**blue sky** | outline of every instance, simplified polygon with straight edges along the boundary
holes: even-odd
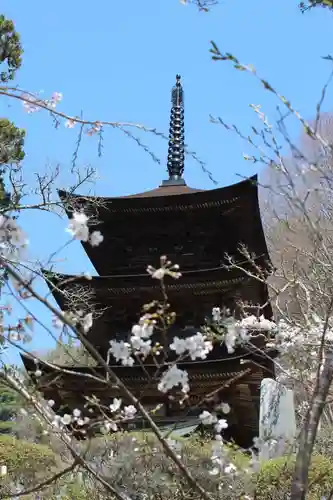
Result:
[[[256,169],[243,160],[242,153],[248,151],[246,144],[226,130],[209,122],[209,115],[220,116],[228,123],[235,123],[246,133],[257,120],[248,104],[261,104],[273,122],[278,102],[249,75],[236,71],[227,63],[211,61],[208,43],[213,39],[221,50],[233,53],[244,63],[250,63],[284,95],[288,97],[305,117],[313,118],[320,93],[331,68],[321,57],[333,52],[330,36],[333,20],[329,12],[319,8],[303,16],[297,8],[298,0],[274,2],[259,0],[252,2],[235,2],[224,0],[207,14],[198,12],[194,6],[184,6],[177,0],[130,0],[126,2],[100,1],[96,3],[58,0],[56,4],[34,0],[33,4],[16,0],[3,0],[1,12],[13,20],[21,35],[25,51],[23,65],[15,82],[27,91],[42,91],[46,98],[55,91],[62,92],[64,97],[59,109],[71,115],[83,114],[86,119],[136,122],[168,133],[170,104],[170,92],[177,72],[182,75],[185,94],[186,141],[190,149],[196,152],[221,186],[237,181],[237,175],[251,175]],[[152,135],[133,131],[162,160],[159,166],[133,141],[117,130],[111,129],[105,131],[103,155],[98,157],[96,139],[85,137],[77,162],[82,166],[90,164],[97,168],[99,177],[92,189],[99,195],[124,195],[156,187],[165,176],[167,142]],[[59,165],[61,174],[56,187],[67,187],[71,181],[69,173],[77,136],[76,131],[63,128],[55,130],[49,117],[44,113],[27,115],[18,104],[1,98],[1,113],[27,129],[26,156],[24,163],[25,178],[32,184],[35,172]],[[31,240],[30,255],[44,260],[69,239],[64,230],[68,221],[58,219],[53,215],[27,211],[20,220]],[[93,270],[79,243],[73,244],[59,255],[58,270],[73,273]],[[194,187],[210,189],[215,187],[197,162],[188,157],[185,172],[187,183]],[[36,327],[32,348],[44,349],[50,345],[50,339]],[[49,324],[51,319],[35,304],[32,309]],[[329,112],[332,108],[332,90],[329,90],[324,109]],[[289,132],[296,138],[299,131],[295,123]],[[45,293],[47,289],[39,283],[39,290]],[[9,359],[17,359],[11,351]]]

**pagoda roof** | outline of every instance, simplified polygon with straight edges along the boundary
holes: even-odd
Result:
[[[132,198],[141,198],[167,196],[185,195],[194,193],[203,192],[204,190],[189,187],[186,184],[182,185],[174,185],[162,185],[157,188],[139,193],[130,195],[122,196],[118,198],[122,198],[127,199]]]
[[[261,219],[258,198],[257,175],[248,179],[227,187],[205,191],[201,190],[196,191],[181,185],[177,186],[167,185],[148,192],[126,197],[101,197],[74,195],[64,191],[59,192],[69,218],[74,212],[83,210],[91,219],[90,230],[100,230],[104,238],[100,246],[92,247],[89,242],[82,242],[84,250],[100,275],[123,273],[128,268],[139,272],[155,262],[164,253],[183,270],[220,265],[226,254],[232,255],[239,254],[238,250],[241,244],[246,246],[251,254],[265,255],[266,263],[270,264]]]
[[[68,275],[44,271],[45,278],[52,293],[60,309],[64,311],[73,310],[81,310],[85,312],[93,312],[94,318],[93,324],[87,335],[88,339],[103,356],[107,353],[111,339],[126,340],[131,329],[142,314],[143,305],[155,300],[163,299],[160,282],[151,278],[148,273],[141,275],[98,276],[88,279],[83,276]],[[231,308],[236,307],[236,300],[254,301],[254,305],[259,304],[266,304],[262,312],[269,318],[273,315],[268,300],[267,287],[258,281],[237,270],[230,271],[220,268],[204,272],[196,271],[186,273],[178,281],[166,276],[165,287],[172,310],[176,313],[176,330],[169,331],[179,336],[187,335],[186,325],[189,318],[195,325],[196,331],[205,324],[205,317],[209,315],[212,307],[216,305],[224,305]],[[216,348],[210,355],[214,358],[229,358],[225,345]]]
[[[48,393],[47,398],[54,399],[51,394],[56,388],[72,391],[77,399],[83,398],[87,392],[105,394],[105,368],[101,366],[89,367],[85,366],[51,365],[41,360],[37,361],[30,355],[20,353],[25,368],[34,382],[43,393]],[[257,372],[262,370],[271,371],[271,363],[267,364],[265,352],[265,342],[261,334],[258,344],[263,351],[254,355],[248,350],[244,349],[224,359],[209,359],[193,361],[189,360],[177,363],[177,367],[188,372],[191,392],[196,392],[199,388],[231,379],[238,376],[244,372]],[[119,364],[110,365],[110,368],[123,383],[138,397],[142,396],[147,390],[146,397],[150,397],[154,391],[153,399],[165,400],[165,395],[157,390],[156,376],[157,366],[153,363],[149,364],[145,362],[144,367],[139,364],[129,367],[125,367]],[[41,378],[35,375],[37,367],[42,373]],[[113,391],[117,392],[119,388],[115,386]],[[93,377],[100,377],[100,381]],[[167,364],[163,369],[167,369]],[[83,390],[78,390],[79,386]],[[108,394],[108,398],[113,396]]]
[[[76,194],[63,190],[58,191],[60,198],[64,204],[68,214],[79,208],[87,208],[94,207],[98,213],[102,212],[104,216],[108,213],[112,214],[121,212],[126,213],[144,212],[197,210],[215,207],[228,207],[237,202],[242,202],[249,198],[253,198],[257,202],[258,191],[257,186],[257,174],[245,180],[225,187],[208,190],[203,190],[191,188],[185,185],[165,185],[152,190],[137,194],[117,197],[105,197],[91,196]]]
[[[125,274],[89,277],[58,273],[44,270],[43,274],[52,293],[61,309],[66,310],[70,301],[67,297],[81,286],[87,291],[92,303],[102,303],[107,306],[115,299],[131,300],[137,293],[143,305],[145,300],[156,300],[161,294],[161,285],[159,280],[153,279],[147,272],[142,274]],[[172,295],[179,294],[204,295],[209,292],[222,292],[247,285],[251,279],[245,272],[237,269],[229,270],[223,267],[217,268],[186,271],[179,280],[166,276],[164,282],[166,290],[172,301]],[[252,279],[256,283],[261,286],[259,281]],[[244,269],[249,267],[244,264]]]
[[[186,370],[189,376],[190,393],[185,407],[169,415],[155,415],[154,422],[160,426],[180,423],[189,419],[188,411],[195,409],[198,415],[205,408],[210,408],[209,404],[214,404],[214,394],[220,400],[230,401],[232,412],[229,423],[230,438],[235,440],[241,446],[251,446],[252,440],[258,433],[259,390],[261,380],[266,376],[274,377],[274,367],[264,356],[256,361],[245,356],[234,360],[194,361],[179,363],[179,367]],[[89,400],[97,400],[107,414],[110,403],[114,397],[120,397],[128,403],[116,385],[109,387],[105,387],[105,369],[101,367],[57,366],[53,367],[41,361],[36,362],[31,356],[21,354],[23,363],[36,388],[43,394],[44,398],[55,402],[53,409],[57,414],[72,413],[74,409],[80,409],[83,416],[89,416],[92,426],[88,433],[92,432],[101,415],[94,403],[89,404]],[[156,365],[145,365],[144,371],[141,366],[125,367],[119,365],[110,367],[132,393],[146,407],[154,407],[158,404],[168,405],[170,400],[168,395],[158,391],[156,380],[151,378],[156,372]],[[143,424],[140,416],[132,423],[138,423],[141,429]],[[88,377],[92,375],[102,377],[100,382]],[[35,376],[37,366],[41,373],[40,377]]]

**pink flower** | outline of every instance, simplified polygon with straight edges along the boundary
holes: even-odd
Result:
[[[66,119],[65,126],[67,128],[73,128],[75,126],[76,122],[72,119],[68,119],[67,121]]]

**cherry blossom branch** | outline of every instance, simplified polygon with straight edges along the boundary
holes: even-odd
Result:
[[[6,261],[0,257],[0,263],[12,277],[36,299],[45,306],[62,322],[72,329],[86,349],[106,371],[110,378],[109,387],[112,388],[115,383],[124,395],[135,407],[145,419],[161,444],[165,452],[178,467],[186,479],[189,485],[205,500],[211,500],[210,496],[199,484],[195,479],[174,450],[170,446],[149,414],[141,403],[132,393],[107,364],[103,358],[95,348],[88,341],[84,332],[80,326],[75,326],[70,322],[66,316],[61,313],[44,298],[34,290],[32,286],[24,281],[18,272],[8,265]]]
[[[233,65],[235,69],[249,73],[255,77],[263,86],[267,90],[273,93],[281,102],[285,106],[289,112],[297,118],[303,126],[307,135],[318,140],[324,148],[330,149],[331,145],[309,124],[284,96],[274,89],[270,83],[258,75],[256,69],[251,65],[244,65],[233,55],[229,53],[222,53],[214,42],[212,40],[210,52],[212,53],[212,59],[216,61],[230,61]]]
[[[309,474],[308,474],[319,422],[321,417],[333,378],[332,351],[327,356],[323,365],[319,364],[317,374],[315,387],[313,391],[312,400],[307,416],[306,421],[301,433],[298,451],[296,457],[295,470],[292,483],[290,500],[305,500],[308,488]],[[324,342],[325,336],[329,325],[329,321],[333,308],[333,297],[325,320],[325,324],[322,336],[322,342]]]
[[[42,405],[37,399],[37,398],[30,394],[28,390],[18,381],[16,377],[7,371],[4,375],[6,379],[11,385],[27,402],[33,406],[36,411],[46,423],[49,428],[54,431],[70,452],[75,461],[94,477],[109,493],[114,495],[117,500],[133,500],[127,494],[121,491],[107,481],[94,469],[88,464],[84,458],[80,456],[73,445],[69,432],[64,429],[60,432],[56,432],[53,425],[53,413],[51,409]]]

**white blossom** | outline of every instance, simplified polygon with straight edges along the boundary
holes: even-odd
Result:
[[[217,422],[217,418],[216,415],[212,414],[209,412],[205,410],[199,416],[200,419],[203,425],[211,425]]]
[[[111,411],[111,412],[115,413],[116,412],[120,409],[122,402],[122,400],[114,397],[112,405],[111,403],[109,407]]]
[[[75,124],[76,124],[75,120],[71,119],[67,119],[69,120],[66,120],[65,125],[66,128],[74,128]]]
[[[73,412],[73,416],[76,418],[80,417],[81,413],[81,410],[77,409],[74,409]]]
[[[224,342],[226,346],[228,353],[230,354],[234,353],[235,349],[236,342],[238,337],[238,332],[236,326],[233,324],[231,324],[227,326],[227,331],[224,338]]]
[[[132,356],[131,357],[132,352],[131,351],[130,344],[123,341],[117,342],[119,341],[111,340],[110,343],[110,351],[118,363],[120,360],[123,366],[133,366],[134,362],[134,360]]]
[[[63,414],[65,415],[61,418],[61,422],[65,425],[69,425],[72,421],[72,416],[68,414]]]
[[[151,337],[154,331],[154,329],[155,321],[151,320],[149,315],[143,315],[145,316],[141,317],[138,323],[132,327],[132,335],[136,337],[140,337],[141,338],[146,339]]]
[[[170,345],[170,349],[174,351],[177,355],[181,355],[185,353],[187,349],[185,339],[177,337],[174,337],[173,341]]]
[[[222,314],[221,316],[221,311],[220,307],[214,307],[212,310],[212,318],[214,322],[218,322],[221,320]]]
[[[100,231],[93,231],[90,236],[89,241],[91,245],[91,246],[95,247],[100,245],[104,239],[104,237],[101,233]]]
[[[198,332],[197,334],[186,339],[186,344],[191,360],[194,360],[198,358],[202,359],[206,359],[207,355],[213,348],[212,342],[206,340],[206,336],[205,336]]]
[[[140,354],[141,355],[145,358],[148,356],[151,351],[152,346],[151,345],[151,340],[144,340],[140,337],[132,336],[131,339],[131,344],[136,354]]]
[[[251,315],[246,317],[239,322],[240,326],[243,327],[247,329],[257,330],[270,331],[275,329],[276,328],[276,324],[275,323],[270,321],[263,316],[263,315],[258,318],[253,315]]]
[[[22,258],[22,252],[28,244],[28,240],[25,234],[22,230],[17,224],[15,219],[11,217],[4,215],[0,215],[0,254],[6,258],[16,259],[17,258]]]
[[[174,337],[173,342],[170,346],[170,349],[175,351],[177,355],[181,355],[187,352],[192,360],[194,360],[198,358],[202,359],[206,359],[207,355],[213,348],[212,342],[206,340],[206,336],[205,336],[198,332],[198,333],[192,336],[185,339],[181,339],[177,337]]]
[[[118,430],[118,427],[116,423],[110,420],[106,420],[103,422],[102,431],[107,433],[111,431],[111,430],[115,432]]]
[[[90,313],[88,313],[82,318],[81,322],[83,330],[86,334],[91,328],[93,323],[93,315],[90,311]]]
[[[7,466],[5,465],[1,465],[0,468],[0,477],[3,477],[7,475]]]
[[[221,433],[220,432],[228,427],[227,421],[224,419],[219,419],[215,425],[215,430],[217,433]]]
[[[88,217],[82,212],[74,212],[71,220],[70,218],[67,230],[73,237],[75,239],[87,242],[89,238],[89,231],[87,223],[88,223]]]
[[[174,387],[181,385],[182,389],[182,392],[186,393],[189,391],[188,374],[186,371],[179,369],[175,364],[170,368],[164,372],[158,385],[158,390],[164,393],[168,392],[170,390]]]
[[[164,278],[166,270],[163,268],[156,269],[151,266],[148,266],[147,268],[147,272],[155,279],[161,280]]]
[[[219,406],[220,410],[221,408],[222,413],[226,414],[230,413],[231,409],[228,403],[221,403]]]
[[[125,406],[123,410],[124,414],[124,418],[127,419],[133,419],[135,415],[137,412],[136,407],[135,409],[134,405],[128,405],[130,406]]]

